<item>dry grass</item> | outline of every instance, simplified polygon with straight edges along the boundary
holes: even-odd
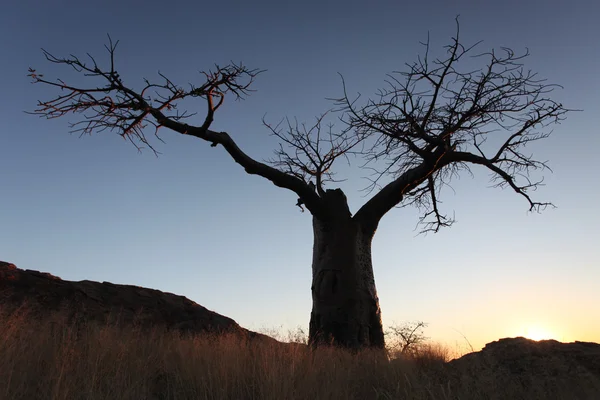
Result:
[[[340,350],[328,349],[312,353],[303,345],[249,342],[232,335],[213,337],[184,337],[175,333],[162,331],[142,332],[132,328],[126,329],[115,326],[69,326],[59,315],[43,321],[34,321],[24,312],[8,315],[0,315],[0,399],[272,399],[317,399],[430,398],[427,392],[432,391],[415,376],[417,370],[409,361],[390,364],[377,355],[364,351],[358,358]]]
[[[355,356],[341,350],[329,349],[311,352],[303,345],[249,342],[232,335],[216,337],[186,337],[170,332],[159,331],[144,332],[131,328],[126,329],[115,326],[81,325],[77,327],[67,324],[58,315],[43,321],[33,320],[24,312],[7,316],[0,313],[0,399],[91,399],[179,399],[451,399],[485,398],[467,393],[452,393],[445,379],[443,362],[449,354],[441,347],[424,347],[410,357],[389,362],[378,354],[367,351]]]

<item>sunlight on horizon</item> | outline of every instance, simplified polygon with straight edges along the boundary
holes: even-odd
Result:
[[[531,325],[523,330],[523,335],[524,337],[535,341],[548,340],[550,339],[560,341],[565,341],[560,339],[559,335],[552,331],[542,326],[538,325]]]

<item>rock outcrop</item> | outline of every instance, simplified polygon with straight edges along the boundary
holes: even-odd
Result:
[[[535,341],[521,337],[501,339],[486,345],[481,351],[470,353],[448,363],[446,369],[452,378],[452,382],[464,392],[478,392],[487,399],[546,399],[550,392],[557,399],[600,399],[600,344],[584,342],[563,343],[553,340]]]
[[[30,270],[23,270],[10,263],[0,261],[0,310],[9,313],[22,309],[38,318],[60,311],[70,322],[91,321],[102,323],[115,323],[146,328],[162,327],[184,333],[236,333],[252,339],[273,340],[267,336],[246,330],[238,325],[234,320],[209,310],[183,296],[131,285],[124,285],[84,280],[76,282],[63,280],[48,273]]]

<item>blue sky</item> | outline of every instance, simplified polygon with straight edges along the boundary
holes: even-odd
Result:
[[[580,112],[570,114],[549,139],[530,148],[539,159],[547,159],[554,172],[546,175],[546,185],[536,193],[537,199],[554,201],[558,208],[539,215],[527,213],[527,203],[512,192],[489,188],[487,172],[474,169],[475,177],[464,176],[442,195],[445,209],[456,214],[457,224],[434,235],[416,236],[417,209],[393,209],[381,222],[373,244],[374,269],[385,324],[418,319],[430,323],[427,334],[438,341],[462,342],[461,332],[477,347],[502,337],[544,332],[560,340],[599,340],[600,276],[597,160],[600,92],[599,4],[591,1],[456,1],[404,2],[382,1],[276,2],[272,1],[162,2],[153,1],[60,2],[14,1],[5,3],[0,17],[0,86],[4,95],[0,97],[0,186],[3,190],[0,211],[0,259],[24,268],[42,270],[70,280],[87,279],[139,285],[184,295],[208,308],[233,318],[247,328],[308,326],[310,308],[312,233],[310,216],[295,207],[296,196],[244,171],[220,148],[167,131],[161,132],[166,144],[156,143],[160,158],[149,151],[141,153],[117,135],[103,134],[82,138],[68,133],[71,118],[48,121],[23,113],[57,93],[30,82],[26,72],[30,66],[49,77],[70,77],[68,70],[47,64],[40,51],[42,47],[57,55],[90,53],[105,62],[106,33],[120,41],[116,65],[125,82],[139,88],[143,77],[154,78],[159,70],[181,85],[202,80],[198,72],[231,60],[264,70],[253,87],[258,91],[243,102],[227,102],[216,116],[213,128],[229,132],[241,148],[258,160],[270,157],[277,144],[260,122],[263,116],[274,122],[286,116],[309,122],[332,105],[326,98],[340,96],[342,73],[351,92],[371,96],[384,85],[385,74],[415,60],[429,31],[433,54],[438,55],[454,33],[454,17],[460,14],[462,40],[467,44],[482,40],[481,51],[505,45],[519,51],[531,49],[527,66],[565,88],[554,93],[555,99]],[[338,165],[348,180],[340,185],[346,191],[353,212],[365,202],[363,172]],[[204,103],[190,104],[190,111],[204,111]]]

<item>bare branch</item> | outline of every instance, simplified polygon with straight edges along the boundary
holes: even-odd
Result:
[[[357,105],[358,98],[349,99],[344,82],[344,95],[335,101],[344,115],[344,122],[371,146],[365,153],[366,163],[362,166],[373,172],[371,183],[366,189],[369,193],[383,186],[354,216],[368,221],[371,226],[376,227],[380,218],[396,205],[417,205],[422,211],[421,222],[424,226],[423,232],[437,232],[440,227],[450,226],[454,220],[440,212],[438,196],[440,188],[446,185],[462,170],[468,170],[468,164],[481,164],[494,172],[496,186],[509,186],[527,199],[531,209],[540,209],[551,204],[533,201],[526,193],[538,187],[543,180],[530,180],[532,171],[549,169],[546,162],[537,160],[529,153],[524,152],[526,147],[549,136],[548,126],[563,121],[568,110],[548,96],[558,85],[549,84],[524,66],[523,61],[530,53],[518,54],[507,48],[472,54],[479,43],[466,47],[460,44],[458,22],[456,35],[447,49],[447,57],[429,61],[429,42],[424,43],[426,55],[410,65],[406,72],[396,72],[388,76],[386,89],[380,91],[375,100],[368,100],[364,106]],[[458,70],[466,56],[473,60],[486,60],[485,66],[476,70]],[[387,186],[380,185],[383,180],[389,180]]]
[[[110,131],[115,132],[132,143],[140,150],[145,146],[158,153],[146,135],[148,126],[159,141],[158,131],[163,127],[185,135],[195,136],[211,143],[213,147],[221,144],[233,159],[243,167],[247,173],[262,176],[278,186],[294,191],[313,214],[318,215],[321,211],[319,198],[312,188],[300,177],[293,174],[287,174],[265,164],[256,161],[243,152],[227,133],[210,130],[216,112],[224,102],[225,97],[231,96],[235,99],[242,99],[252,91],[251,86],[257,76],[264,71],[248,68],[240,63],[223,66],[215,65],[214,69],[202,73],[204,81],[200,86],[191,85],[186,89],[175,84],[159,71],[160,82],[154,82],[144,79],[144,86],[138,91],[126,85],[116,69],[115,54],[118,43],[109,38],[109,44],[105,47],[109,54],[109,68],[102,69],[93,57],[88,54],[89,61],[84,61],[73,55],[66,58],[57,57],[43,49],[43,54],[49,62],[68,66],[89,79],[91,86],[72,85],[60,79],[54,81],[46,79],[34,69],[29,68],[29,75],[34,83],[59,88],[61,93],[51,100],[37,102],[38,106],[31,114],[51,119],[73,114],[80,114],[82,119],[71,124],[72,131],[82,135]],[[177,111],[178,102],[187,98],[200,98],[206,102],[206,114],[203,124],[199,127],[186,124],[184,120],[194,114]]]
[[[323,121],[327,114],[326,112],[317,118],[315,124],[309,127],[304,124],[299,124],[297,120],[292,121],[285,119],[274,126],[268,123],[263,119],[263,123],[280,141],[280,147],[275,152],[275,158],[268,161],[275,167],[291,175],[299,177],[308,183],[313,181],[318,194],[322,196],[325,190],[325,184],[329,182],[340,182],[334,178],[333,165],[337,159],[343,157],[347,159],[349,154],[360,154],[360,150],[356,151],[362,140],[359,136],[353,135],[348,131],[334,132],[332,123],[327,126],[327,131],[323,132]],[[286,127],[282,127],[284,120]]]

